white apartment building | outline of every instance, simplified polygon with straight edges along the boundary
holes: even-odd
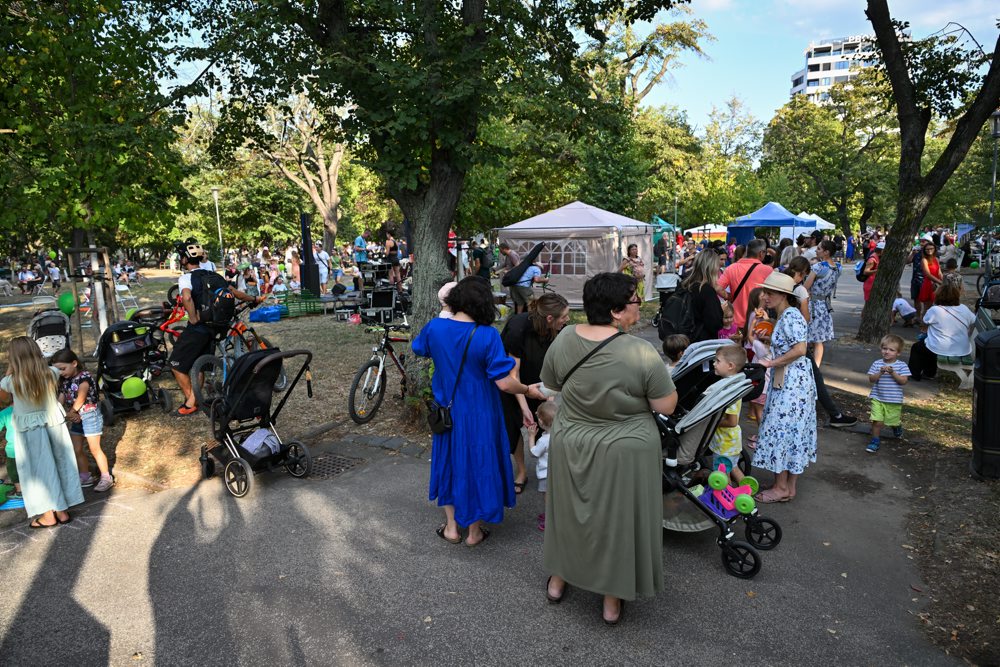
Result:
[[[805,67],[792,75],[791,97],[802,94],[811,102],[822,103],[828,100],[830,88],[835,84],[847,82],[855,77],[858,69],[870,66],[872,62],[862,56],[872,50],[869,36],[860,35],[812,42],[805,51]]]

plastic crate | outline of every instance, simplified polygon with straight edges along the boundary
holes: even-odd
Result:
[[[321,301],[307,291],[303,290],[302,294],[287,293],[284,297],[279,299],[278,301],[282,317],[296,317],[309,314],[317,314],[323,312],[323,306]]]

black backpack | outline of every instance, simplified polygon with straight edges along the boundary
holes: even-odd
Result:
[[[488,244],[484,244],[481,248],[484,253],[484,255],[481,261],[481,269],[491,269],[495,263],[495,259],[492,246]]]
[[[235,312],[235,299],[225,278],[217,273],[207,270],[199,269],[192,272],[191,276],[192,290],[192,297],[199,315],[200,322],[217,329],[228,328],[234,318]]]
[[[669,335],[682,334],[693,340],[698,328],[694,315],[693,294],[684,287],[679,286],[661,307],[658,325],[658,334],[661,341]]]

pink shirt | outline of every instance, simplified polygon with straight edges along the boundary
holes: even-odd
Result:
[[[735,323],[738,328],[742,327],[746,320],[749,294],[754,288],[759,287],[773,270],[770,266],[765,266],[758,259],[743,258],[725,269],[719,280],[720,288],[729,290],[729,299],[733,306]],[[754,272],[745,283],[734,301],[733,296],[743,279],[750,270]]]

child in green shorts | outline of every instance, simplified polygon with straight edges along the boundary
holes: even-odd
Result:
[[[15,458],[13,436],[12,416],[13,408],[8,407],[0,411],[0,431],[4,431],[7,480],[7,482],[15,487],[13,493],[8,493],[7,497],[20,498],[20,487]]]
[[[893,434],[898,438],[902,436],[901,413],[903,398],[903,387],[908,381],[911,374],[907,364],[898,359],[904,344],[903,338],[890,334],[882,338],[880,343],[882,358],[873,363],[868,372],[869,381],[873,385],[870,393],[871,409],[872,439],[865,450],[870,453],[877,453],[880,447],[880,433],[883,425],[893,427]]]

